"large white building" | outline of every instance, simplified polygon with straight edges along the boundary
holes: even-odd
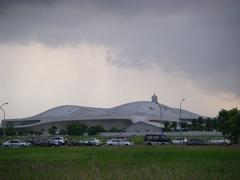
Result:
[[[154,122],[162,123],[166,121],[173,122],[179,122],[179,108],[172,108],[157,102],[157,96],[155,95],[152,97],[152,101],[141,101],[124,104],[116,107],[110,108],[97,108],[78,106],[71,105],[67,105],[56,107],[34,116],[26,118],[16,119],[9,119],[5,121],[5,126],[12,126],[16,128],[31,128],[35,130],[47,129],[55,125],[58,129],[65,129],[69,124],[78,123],[83,123],[89,126],[102,125],[106,129],[110,129],[114,127],[121,129],[132,129],[127,127],[139,122]],[[184,110],[182,110],[182,119],[197,119],[200,115]],[[140,124],[146,125],[146,123],[140,123],[135,127],[139,127]],[[155,124],[157,128],[164,126]],[[152,123],[151,126],[154,126],[154,123]]]

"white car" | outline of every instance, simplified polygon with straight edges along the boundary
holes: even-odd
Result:
[[[106,144],[109,146],[132,146],[133,144],[134,143],[123,139],[110,139],[112,140],[108,140]]]
[[[65,145],[65,141],[64,137],[57,137],[53,138],[53,140],[58,142],[59,145]]]
[[[177,138],[171,141],[173,142],[171,143],[176,144],[186,144],[187,143],[187,139],[185,138]]]
[[[215,139],[211,139],[209,142],[214,145],[230,145],[231,144],[231,140],[223,138],[213,138]]]
[[[31,143],[25,142],[23,142],[17,139],[12,139],[14,140],[9,140],[3,143],[2,146],[5,147],[27,147],[31,146]]]
[[[48,146],[58,146],[65,145],[65,139],[62,137],[55,137],[48,140]]]

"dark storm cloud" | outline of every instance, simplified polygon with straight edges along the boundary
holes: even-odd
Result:
[[[0,43],[27,43],[33,41],[37,41],[45,44],[49,46],[57,46],[74,45],[81,42],[88,42],[94,44],[106,45],[113,48],[108,51],[106,59],[111,63],[122,66],[138,68],[147,68],[154,64],[156,64],[166,71],[171,72],[181,72],[187,77],[193,80],[195,84],[204,88],[218,92],[228,92],[240,96],[240,84],[238,79],[240,75],[240,1],[236,0],[221,0],[193,1],[187,0],[181,1],[177,0],[163,1],[108,1],[104,0],[100,1],[21,1],[1,1],[0,6]]]

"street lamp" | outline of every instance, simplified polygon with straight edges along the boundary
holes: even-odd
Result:
[[[162,108],[160,103],[158,103],[160,110],[160,122],[161,124],[163,119],[162,118]],[[161,126],[161,133],[163,136],[163,130]]]
[[[5,103],[0,106],[0,108],[3,112],[4,117],[2,123],[3,133],[4,138],[5,136],[5,123],[4,125],[5,121],[5,111],[2,107],[5,105],[8,105],[8,102]]]
[[[186,98],[182,98],[180,102],[180,116],[179,121],[180,131],[180,135],[181,137],[182,125],[181,121],[182,117],[182,104],[185,99]]]
[[[160,103],[158,103],[160,110],[160,121],[162,121],[162,108]]]

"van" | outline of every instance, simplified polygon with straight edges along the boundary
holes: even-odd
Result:
[[[144,143],[147,145],[158,145],[156,144],[163,145],[172,144],[170,138],[168,138],[168,137],[164,135],[152,134],[149,134],[145,135],[144,139]]]

